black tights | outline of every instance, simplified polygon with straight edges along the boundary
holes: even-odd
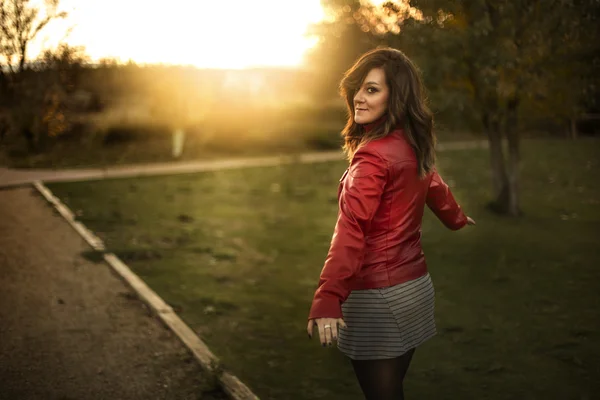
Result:
[[[390,359],[374,360],[351,360],[356,375],[366,400],[404,400],[403,385],[403,381],[414,353],[414,348],[408,352],[398,357]]]

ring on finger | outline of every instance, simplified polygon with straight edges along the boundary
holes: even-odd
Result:
[[[324,329],[328,329],[327,328],[331,329],[331,325],[324,325]]]

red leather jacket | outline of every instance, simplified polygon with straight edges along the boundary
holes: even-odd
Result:
[[[421,245],[421,222],[426,204],[448,229],[457,230],[466,225],[467,219],[448,187],[436,171],[431,172],[423,179],[419,178],[414,152],[404,136],[403,131],[399,128],[383,138],[371,141],[357,150],[348,168],[341,177],[338,192],[339,208],[338,217],[330,247],[309,314],[309,318],[342,318],[341,305],[347,298],[352,290],[388,287],[415,279],[428,273]]]

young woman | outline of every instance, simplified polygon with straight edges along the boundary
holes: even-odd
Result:
[[[368,400],[403,399],[403,380],[416,347],[436,334],[434,307],[434,291],[421,246],[421,222],[426,204],[449,229],[456,230],[475,222],[465,215],[435,168],[435,140],[432,114],[426,106],[421,81],[416,67],[402,52],[391,48],[378,48],[363,55],[345,75],[341,83],[341,92],[346,101],[350,116],[342,133],[345,141],[344,149],[351,164],[341,177],[338,191],[339,211],[334,233],[310,311],[307,330],[310,337],[316,325],[323,347],[337,340],[339,349],[350,358],[361,388]]]

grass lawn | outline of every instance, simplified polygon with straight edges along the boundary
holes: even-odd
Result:
[[[345,162],[310,165],[292,165],[155,178],[49,185],[52,190],[80,216],[80,220],[105,240],[110,251],[115,252],[182,316],[231,370],[263,399],[362,399],[349,363],[335,348],[322,348],[305,336],[306,316],[330,240],[337,213],[336,190]],[[600,140],[563,141],[539,140],[523,142],[521,201],[525,216],[519,219],[502,218],[489,213],[484,206],[490,195],[489,162],[487,150],[466,150],[440,153],[439,168],[462,205],[479,225],[456,232],[447,231],[428,210],[423,224],[424,248],[436,290],[436,316],[439,334],[417,350],[406,384],[408,399],[592,399],[600,390],[600,189],[598,182]]]

